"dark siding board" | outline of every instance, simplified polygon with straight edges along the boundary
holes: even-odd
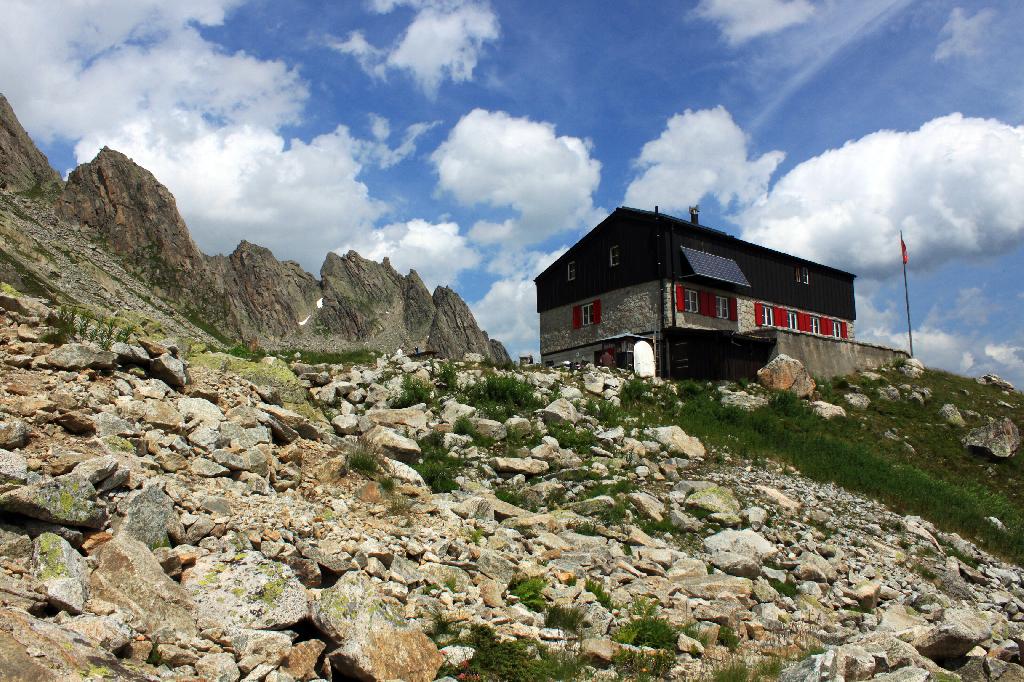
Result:
[[[537,278],[537,311],[541,312],[574,302],[600,296],[603,292],[665,278],[671,279],[686,274],[688,269],[679,247],[683,245],[734,259],[752,284],[750,288],[724,286],[720,283],[704,282],[722,288],[733,288],[738,294],[773,303],[849,320],[856,319],[853,276],[831,268],[762,248],[711,230],[707,230],[666,217],[656,220],[652,214],[639,214],[628,209],[618,209],[586,235]],[[808,285],[794,282],[793,266],[808,266],[810,278]],[[608,264],[608,250],[614,243],[620,246],[620,265],[612,269]],[[577,273],[575,282],[566,281],[567,262],[576,260]],[[663,269],[658,268],[659,245]]]
[[[839,274],[831,269],[808,265],[809,284],[795,283],[793,269],[801,262],[770,254],[758,253],[756,247],[748,246],[741,242],[725,243],[701,235],[687,234],[681,229],[677,240],[683,245],[728,257],[736,261],[750,282],[751,288],[736,289],[745,295],[769,302],[851,320],[856,318],[852,279]],[[681,264],[686,261],[680,252],[676,257]]]
[[[645,226],[632,224],[616,220],[603,223],[537,278],[537,311],[541,312],[576,301],[597,297],[604,292],[647,282],[657,278],[654,257],[656,246],[656,233]],[[620,247],[620,264],[614,267],[609,266],[609,250],[614,244]],[[576,263],[576,277],[574,281],[567,281],[567,264],[574,259]]]

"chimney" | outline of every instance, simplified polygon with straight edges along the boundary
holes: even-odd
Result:
[[[699,205],[689,206],[690,222],[694,224],[699,224]]]
[[[654,208],[654,212],[656,216],[659,215],[659,207],[657,204]]]

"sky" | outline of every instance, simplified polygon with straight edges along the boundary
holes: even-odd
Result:
[[[685,216],[689,205],[700,204],[702,222],[748,240],[856,273],[858,339],[899,346],[907,343],[899,231],[907,242],[915,352],[926,364],[974,376],[993,371],[1024,386],[1024,40],[1024,4],[1016,0],[561,0],[323,0],[5,0],[0,86],[28,131],[63,175],[107,146],[126,153],[171,189],[198,245],[207,253],[229,253],[244,237],[317,274],[328,250],[350,250],[419,272],[428,286],[450,285],[468,301],[482,326],[514,354],[537,350],[534,276],[616,207],[625,205]]]

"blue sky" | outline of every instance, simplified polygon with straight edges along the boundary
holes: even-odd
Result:
[[[0,85],[28,130],[63,174],[107,145],[130,155],[172,189],[197,242],[208,253],[229,252],[243,237],[317,272],[328,249],[349,249],[420,272],[429,286],[449,283],[469,301],[484,327],[516,353],[537,348],[533,276],[616,205],[631,205],[685,215],[688,204],[701,203],[702,221],[751,240],[858,273],[858,337],[890,344],[906,343],[897,231],[903,228],[908,246],[916,349],[926,363],[973,375],[993,371],[1024,385],[1024,288],[1018,275],[1024,262],[1024,46],[1017,35],[1024,24],[1024,5],[1016,0],[693,0],[682,2],[391,0],[333,2],[250,0],[69,0],[8,0],[1,32]]]

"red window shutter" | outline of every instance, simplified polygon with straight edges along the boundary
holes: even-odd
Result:
[[[705,292],[706,300],[705,310],[708,317],[716,317],[716,297],[714,293],[710,292]]]
[[[760,302],[755,302],[754,305],[755,322],[757,326],[763,326],[763,304]]]
[[[804,313],[797,312],[797,329],[800,331],[808,331],[809,325],[809,320],[808,316]]]
[[[685,290],[682,284],[677,284],[675,289],[676,297],[676,310],[680,312],[684,312],[685,308]]]
[[[847,324],[844,320],[840,322],[841,328],[841,338],[845,339],[848,338],[848,333]]]
[[[582,324],[582,310],[580,305],[575,305],[572,309],[572,325],[573,329],[577,329],[581,328]]]
[[[729,319],[732,321],[738,321],[737,299],[733,297],[729,297]]]
[[[599,298],[593,302],[593,323],[598,325],[601,321],[601,302]]]
[[[787,312],[785,308],[781,307],[775,307],[774,312],[774,320],[775,326],[780,327],[785,327],[787,322]]]
[[[833,320],[829,318],[822,318],[821,323],[821,330],[823,335],[827,336],[831,336],[833,333]]]

